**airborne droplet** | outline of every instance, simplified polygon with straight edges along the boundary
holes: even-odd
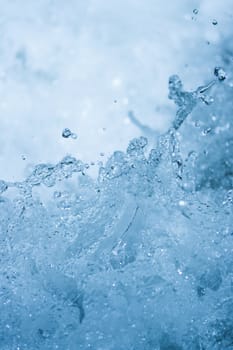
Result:
[[[65,138],[69,138],[70,137],[72,133],[70,129],[66,128],[65,128],[62,133],[62,136]]]
[[[72,131],[68,128],[65,128],[62,133],[62,137],[67,138],[71,137],[73,139],[77,139],[77,135],[75,133],[71,132]]]

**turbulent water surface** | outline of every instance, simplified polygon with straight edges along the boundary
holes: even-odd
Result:
[[[172,116],[170,125],[165,132],[154,131],[142,118],[138,118],[132,107],[128,112],[128,118],[139,130],[142,136],[132,139],[125,151],[116,151],[103,163],[99,163],[97,178],[91,174],[92,165],[67,154],[60,162],[42,163],[30,168],[24,180],[18,181],[0,180],[0,350],[77,350],[81,349],[108,350],[214,350],[233,349],[233,140],[232,134],[233,88],[233,52],[229,41],[225,40],[219,50],[218,66],[213,66],[195,90],[187,91],[178,75],[171,75],[168,84],[168,96],[176,105],[176,113]],[[77,134],[65,127],[60,137],[77,139]]]

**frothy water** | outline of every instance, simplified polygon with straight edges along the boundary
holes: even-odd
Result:
[[[131,140],[125,152],[115,151],[105,164],[100,165],[98,178],[94,179],[88,174],[90,166],[69,155],[56,164],[38,164],[22,182],[0,181],[0,235],[1,239],[0,292],[1,313],[0,324],[0,348],[4,350],[13,349],[22,350],[51,349],[74,350],[80,349],[107,350],[138,350],[233,349],[233,264],[232,245],[233,233],[232,218],[233,188],[232,96],[232,83],[229,65],[227,74],[222,67],[215,67],[212,81],[192,92],[185,91],[179,77],[175,75],[169,79],[169,97],[179,106],[171,128],[165,133],[159,136],[130,113],[131,120],[141,129],[143,137]]]

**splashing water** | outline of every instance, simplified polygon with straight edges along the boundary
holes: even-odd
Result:
[[[50,349],[74,350],[81,349],[105,350],[233,349],[233,303],[232,234],[233,172],[231,124],[228,114],[232,106],[225,105],[224,116],[210,120],[209,115],[214,111],[221,116],[224,95],[228,102],[232,96],[230,85],[218,77],[210,83],[191,92],[185,92],[179,76],[172,76],[169,80],[169,98],[175,102],[178,108],[172,127],[163,135],[154,134],[155,146],[151,148],[146,137],[131,140],[125,153],[117,150],[100,169],[98,179],[94,180],[88,174],[89,165],[67,155],[59,164],[38,164],[23,182],[0,182],[0,235],[1,239],[0,292],[1,313],[0,324],[0,348],[21,350]],[[153,131],[139,122],[131,111],[131,118],[143,133],[153,135]],[[206,115],[201,122],[194,119],[201,113]],[[213,103],[209,104],[209,90],[213,91]],[[48,194],[46,199],[38,193],[38,188]],[[79,177],[71,180],[76,172]],[[217,74],[223,74],[219,67]],[[196,132],[195,138],[189,135]]]

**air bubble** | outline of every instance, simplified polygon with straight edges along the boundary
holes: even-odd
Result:
[[[213,25],[217,25],[218,23],[216,19],[215,18],[212,22]]]

